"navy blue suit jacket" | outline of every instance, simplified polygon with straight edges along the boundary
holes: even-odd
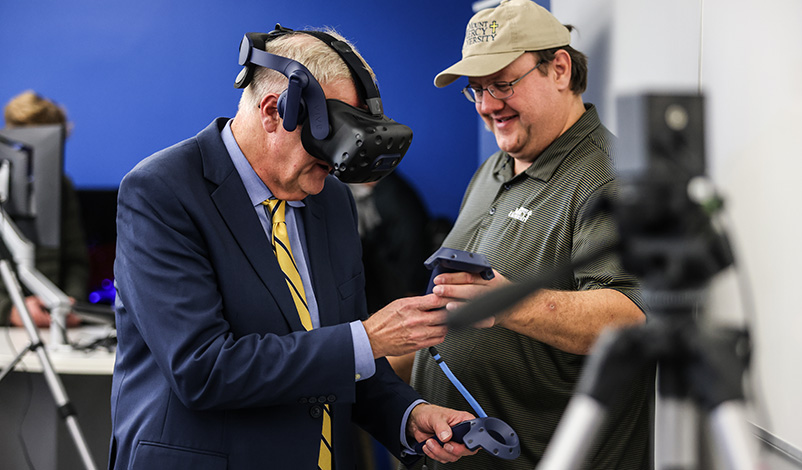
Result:
[[[404,411],[419,395],[400,380],[384,359],[378,360],[375,376],[355,383],[353,344],[348,322],[366,318],[364,278],[354,202],[346,186],[329,176],[321,194],[307,197],[302,211],[312,279],[320,310],[321,327],[308,332],[303,328],[273,251],[219,134],[227,119],[219,118],[196,136],[145,159],[124,178],[119,189],[117,224],[118,236],[115,266],[118,349],[113,380],[110,469],[316,469],[321,424],[321,403],[329,403],[333,410],[334,456],[337,469],[355,468],[350,437],[352,420],[370,432],[397,456],[400,451],[399,432]]]

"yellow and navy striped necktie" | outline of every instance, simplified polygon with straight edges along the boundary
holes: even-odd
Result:
[[[290,291],[301,321],[307,332],[313,328],[303,285],[291,248],[285,217],[286,202],[275,199],[268,199],[262,203],[269,209],[272,224],[271,239],[273,250],[284,273],[286,282]],[[318,466],[320,470],[331,470],[333,466],[332,458],[331,413],[330,407],[327,403],[324,407],[323,418]]]

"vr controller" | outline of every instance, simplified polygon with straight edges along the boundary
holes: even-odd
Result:
[[[488,416],[474,398],[450,370],[435,347],[430,347],[429,352],[443,372],[471,406],[479,417],[472,420],[464,421],[452,427],[452,442],[462,443],[471,451],[481,448],[500,458],[510,460],[517,458],[520,454],[520,444],[518,436],[512,428],[502,420]],[[424,263],[427,268],[433,270],[426,293],[431,293],[434,286],[434,278],[441,273],[450,272],[467,272],[480,274],[483,279],[489,280],[495,277],[492,268],[483,254],[442,247],[431,256]],[[415,444],[414,451],[418,454],[423,454],[423,447],[426,441]],[[438,443],[443,444],[437,437],[433,437]]]
[[[423,263],[426,268],[432,270],[432,273],[426,293],[431,293],[434,286],[434,278],[441,273],[456,272],[466,272],[480,274],[483,279],[488,280],[492,279],[494,275],[492,268],[484,255],[445,247],[441,247]]]
[[[517,458],[520,454],[520,445],[518,436],[508,424],[496,418],[484,417],[462,422],[452,427],[452,435],[451,442],[462,443],[471,451],[481,448],[495,456],[503,459],[510,460]],[[423,454],[423,447],[426,441],[416,443],[415,450],[416,454]],[[443,444],[437,437],[433,437],[439,444]]]

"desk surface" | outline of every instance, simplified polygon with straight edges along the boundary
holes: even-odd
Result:
[[[46,348],[48,355],[56,373],[67,374],[111,375],[113,370],[115,354],[103,348],[87,351],[73,349],[69,346],[61,346],[57,348]],[[31,344],[30,338],[25,328],[12,327],[8,328],[0,328],[0,370],[4,369],[23,350]],[[71,343],[86,344],[106,336],[114,331],[109,327],[88,326],[68,330],[68,337]],[[18,371],[41,372],[42,368],[38,352],[28,351],[14,369]],[[39,335],[46,345],[50,337],[48,329],[41,329]]]

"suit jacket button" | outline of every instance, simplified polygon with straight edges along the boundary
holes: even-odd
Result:
[[[332,394],[327,397],[329,403],[334,403],[336,400],[336,396]]]
[[[315,405],[311,407],[310,406],[309,412],[310,416],[315,419],[319,418],[322,414],[322,409],[319,405]]]

